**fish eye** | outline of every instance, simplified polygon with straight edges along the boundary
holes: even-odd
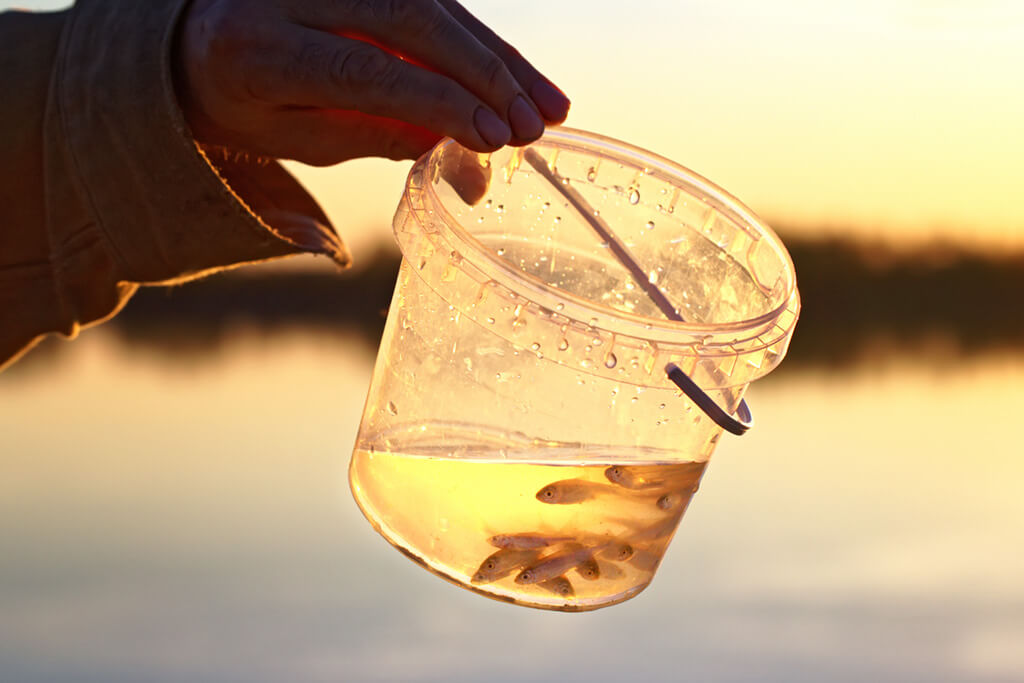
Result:
[[[493,570],[495,567],[495,562],[493,561],[489,561],[485,564],[485,568],[489,570]]]

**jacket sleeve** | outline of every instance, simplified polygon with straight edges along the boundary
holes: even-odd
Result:
[[[314,199],[277,163],[228,154],[207,154],[193,141],[175,98],[171,72],[171,54],[176,23],[188,0],[80,0],[71,10],[55,13],[0,12],[0,81],[5,85],[0,104],[0,369],[45,335],[54,331],[73,338],[81,326],[107,319],[120,309],[139,285],[178,282],[234,265],[307,252],[324,254],[342,267],[349,263],[349,254]]]

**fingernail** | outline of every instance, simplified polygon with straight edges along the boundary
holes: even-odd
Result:
[[[546,81],[541,80],[534,83],[530,90],[530,95],[540,111],[548,121],[561,122],[566,118],[571,104],[569,99],[560,91]]]
[[[512,134],[510,128],[495,114],[485,107],[479,105],[474,114],[474,124],[477,131],[484,141],[490,145],[497,148],[503,146],[509,142]]]
[[[516,137],[522,140],[532,140],[540,136],[544,130],[544,122],[527,102],[523,96],[519,94],[509,108],[509,120]]]

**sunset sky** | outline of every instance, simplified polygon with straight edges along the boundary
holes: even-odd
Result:
[[[569,94],[575,103],[567,124],[631,142],[686,165],[732,192],[775,226],[869,236],[913,243],[939,237],[982,247],[1024,245],[1024,124],[1024,5],[1010,1],[906,0],[819,3],[807,0],[696,2],[649,0],[627,9],[627,3],[466,0],[465,5],[523,52]],[[298,173],[320,199],[356,253],[389,235],[390,220],[409,165],[376,160],[353,162],[331,169],[298,169]],[[0,6],[56,7],[67,3],[17,1]]]

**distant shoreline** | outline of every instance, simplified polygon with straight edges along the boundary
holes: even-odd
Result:
[[[912,252],[838,240],[812,240],[789,236],[785,240],[795,265],[804,308],[786,362],[787,368],[841,368],[860,364],[885,349],[907,354],[940,352],[966,356],[989,352],[1024,350],[1024,253],[991,256],[946,246]],[[142,287],[123,311],[104,327],[130,345],[144,345],[167,355],[195,355],[220,347],[240,326],[263,333],[306,329],[357,333],[372,347],[379,342],[401,257],[395,252],[383,250],[364,259],[362,267],[345,273],[286,271],[269,272],[231,271],[170,288]]]

